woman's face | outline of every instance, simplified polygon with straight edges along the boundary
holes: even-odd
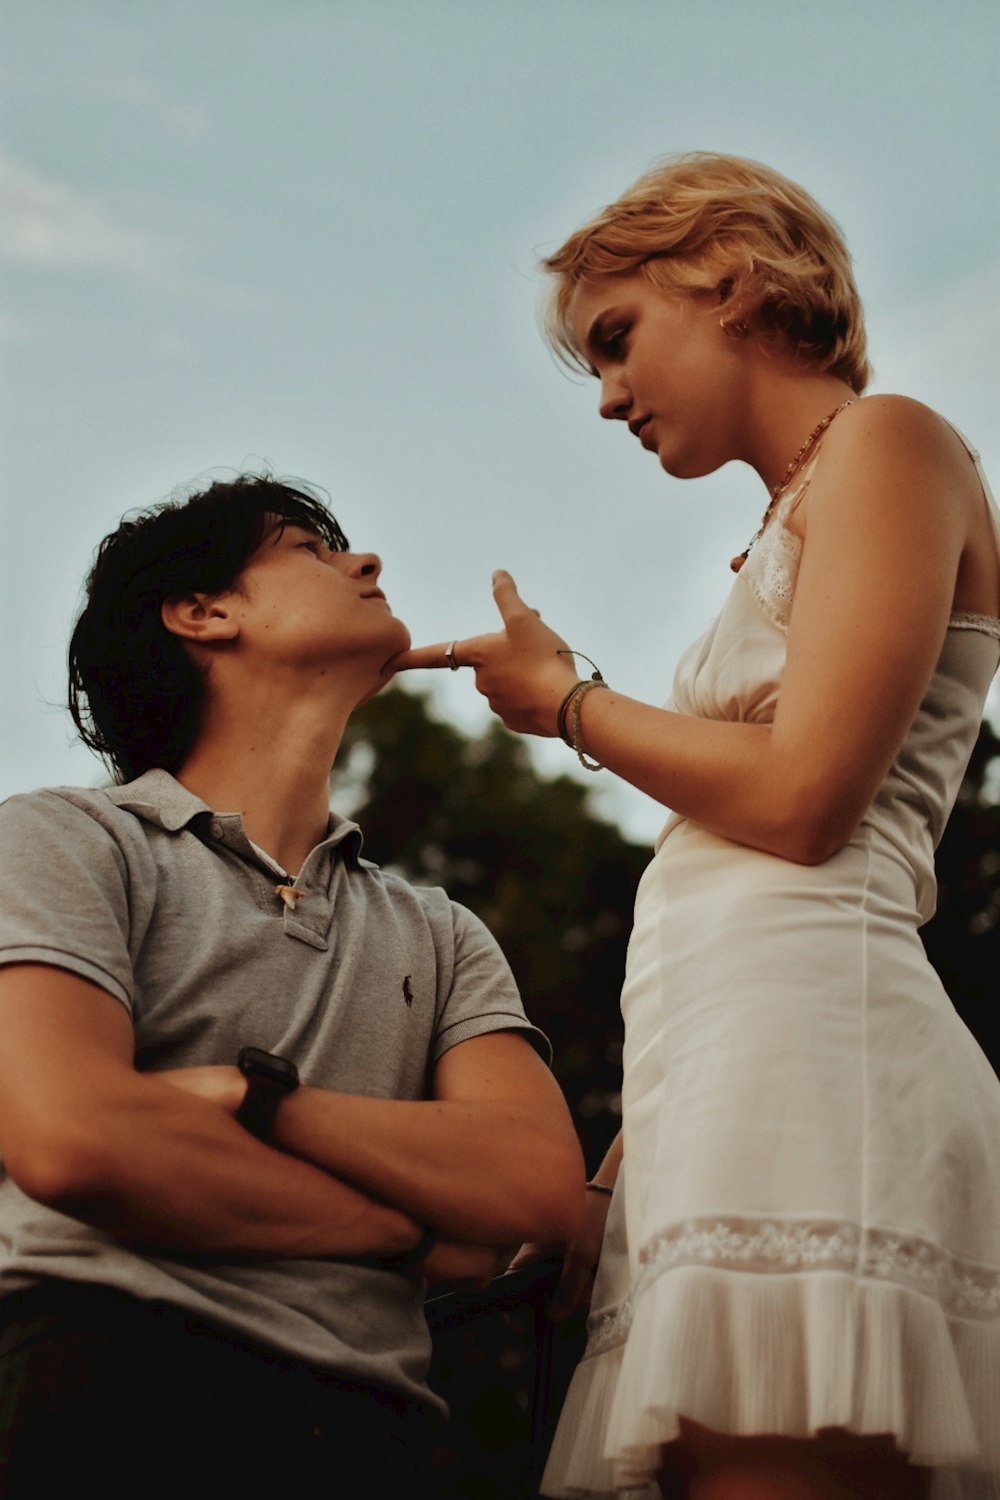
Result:
[[[644,448],[657,454],[662,467],[675,477],[688,478],[710,473],[732,458],[744,456],[742,435],[747,408],[749,365],[746,342],[728,337],[720,325],[718,305],[692,297],[661,292],[637,272],[626,276],[606,276],[591,284],[581,283],[573,302],[572,323],[579,348],[587,355],[601,382],[600,414],[607,419],[625,421]]]

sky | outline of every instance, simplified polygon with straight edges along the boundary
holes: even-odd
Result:
[[[539,259],[661,157],[696,148],[755,156],[805,185],[845,228],[866,307],[877,391],[902,391],[938,408],[973,439],[1000,489],[1000,112],[1000,5],[987,0],[614,0],[170,0],[4,0],[0,12],[0,462],[3,541],[0,553],[0,796],[44,784],[101,782],[105,771],[74,739],[65,709],[64,650],[94,547],[125,513],[198,481],[259,465],[323,486],[353,545],[384,557],[383,587],[420,644],[492,629],[491,571],[508,567],[526,598],[623,693],[663,702],[678,654],[718,611],[731,580],[727,562],[754,530],[766,498],[758,478],[736,464],[700,481],[672,481],[621,425],[598,421],[596,384],[563,373],[538,335]],[[637,839],[651,841],[664,818],[656,804],[605,775],[589,778],[599,809]],[[408,678],[433,690],[435,711],[476,733],[488,714],[467,671]],[[545,774],[574,768],[572,754],[558,742],[533,742]]]

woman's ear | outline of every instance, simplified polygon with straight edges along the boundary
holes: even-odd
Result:
[[[161,621],[169,632],[194,644],[209,644],[219,641],[236,639],[239,633],[239,626],[234,614],[227,604],[227,596],[214,596],[206,594],[197,594],[181,598],[164,600],[161,606]]]

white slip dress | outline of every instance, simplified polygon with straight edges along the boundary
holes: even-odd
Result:
[[[860,1434],[892,1434],[913,1463],[933,1469],[932,1500],[1000,1498],[1000,1084],[926,961],[917,928],[935,909],[934,850],[957,794],[1000,656],[1000,620],[955,614],[923,704],[864,821],[845,848],[819,866],[805,867],[716,836],[690,820],[671,814],[639,888],[622,1001],[626,1030],[623,1090],[624,1166],[612,1201],[583,1359],[573,1378],[541,1488],[556,1498],[654,1494],[661,1446],[678,1436],[680,1415],[720,1433],[807,1437],[832,1426]],[[769,723],[779,694],[801,544],[785,524],[812,475],[810,463],[745,563],[718,618],[678,664],[671,708],[712,719]]]

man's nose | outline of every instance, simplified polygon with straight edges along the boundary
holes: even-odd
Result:
[[[352,576],[369,578],[376,581],[382,570],[382,559],[376,554],[370,553],[353,554],[349,570]]]

